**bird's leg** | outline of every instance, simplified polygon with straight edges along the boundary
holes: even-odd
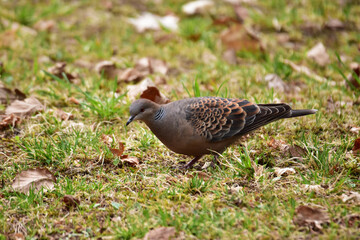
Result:
[[[218,155],[216,154],[215,153],[212,163],[209,165],[213,168],[217,167],[215,166],[220,166],[220,162],[218,160]]]
[[[192,167],[201,157],[202,156],[198,156],[196,157],[185,165],[183,166],[181,166],[181,168],[186,169],[192,168]]]

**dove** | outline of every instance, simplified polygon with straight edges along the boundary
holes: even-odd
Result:
[[[289,105],[284,103],[272,104],[256,104],[244,99],[212,97],[194,97],[180,100],[161,105],[147,99],[139,99],[134,101],[130,107],[130,116],[126,124],[127,127],[132,121],[141,121],[145,123],[156,136],[166,147],[175,152],[181,154],[194,157],[190,162],[180,168],[190,169],[199,159],[205,155],[210,154],[214,155],[214,163],[218,163],[217,158],[227,148],[236,142],[241,137],[265,125],[278,120],[288,118],[298,117],[316,113],[317,109],[309,109],[293,110]]]

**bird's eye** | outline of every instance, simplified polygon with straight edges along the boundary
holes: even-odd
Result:
[[[144,112],[144,109],[143,108],[139,111]]]

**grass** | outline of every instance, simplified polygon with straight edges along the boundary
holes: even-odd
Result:
[[[0,239],[10,238],[16,233],[22,233],[28,239],[86,239],[93,238],[142,239],[149,230],[162,226],[175,226],[177,238],[188,239],[355,239],[360,238],[358,225],[345,221],[350,214],[360,214],[359,203],[352,201],[342,202],[341,195],[350,191],[359,192],[360,158],[350,153],[358,134],[349,130],[360,126],[359,88],[345,86],[352,62],[360,63],[358,54],[360,6],[354,1],[346,1],[342,7],[338,1],[289,1],[283,0],[261,1],[245,4],[250,14],[243,24],[256,30],[266,47],[263,53],[247,51],[237,53],[239,64],[231,65],[223,59],[224,46],[220,44],[220,34],[227,26],[213,24],[213,20],[224,16],[235,17],[231,6],[220,1],[207,14],[191,17],[185,16],[180,9],[184,1],[163,1],[160,5],[150,1],[103,1],[71,1],[53,0],[49,2],[0,1],[0,63],[0,81],[10,89],[18,88],[29,96],[35,96],[48,107],[46,111],[29,117],[16,127],[0,132]],[[196,96],[213,96],[245,98],[257,103],[287,102],[294,108],[319,108],[317,115],[296,119],[288,119],[265,126],[240,143],[229,148],[219,159],[223,166],[213,169],[181,171],[171,167],[189,159],[167,150],[143,123],[136,123],[125,128],[130,102],[127,96],[126,84],[109,79],[82,65],[81,61],[93,65],[103,60],[113,59],[119,68],[131,68],[140,57],[152,57],[164,60],[170,67],[170,73],[165,76],[166,83],[158,86],[163,93],[172,100]],[[165,35],[173,35],[169,31],[137,33],[126,20],[146,10],[163,16],[171,11],[180,17],[179,32],[164,42],[158,40]],[[13,191],[10,185],[18,172],[34,167],[47,167],[57,178],[54,191],[31,192],[27,195]],[[321,206],[329,215],[331,223],[318,232],[291,222],[299,205]],[[276,89],[268,89],[264,76],[275,72],[286,83],[300,85],[300,92],[283,94]],[[330,63],[323,68],[306,57],[306,52],[319,42],[323,42],[330,56]],[[67,62],[66,71],[79,76],[79,82],[71,83],[65,77],[59,78],[48,73],[48,68],[60,61]],[[304,149],[305,155],[301,158],[294,158],[280,149],[268,145],[272,138]],[[139,167],[131,167],[112,154],[109,148],[116,148],[121,141],[126,147],[124,154],[137,157],[140,161]],[[284,59],[306,66],[317,75],[328,78],[324,83],[291,69]],[[340,19],[346,27],[340,31],[331,31],[323,26],[332,18]],[[293,167],[297,173],[287,176],[275,177],[275,167]],[[58,109],[74,114],[74,120],[62,121],[50,111]],[[68,209],[63,200],[64,195],[71,195],[81,202],[78,207]],[[53,19],[55,27],[49,31],[38,30],[36,22]],[[286,33],[294,47],[289,47],[277,41],[281,33]],[[322,191],[308,191],[305,185],[320,185]],[[6,21],[20,26],[14,35]],[[113,141],[110,145],[103,142],[102,135],[109,135]],[[336,110],[329,110],[328,100],[331,95]],[[209,155],[200,160],[201,165],[212,160]],[[279,23],[280,32],[274,26],[274,18]],[[70,96],[77,99],[79,104],[69,101]],[[36,34],[29,33],[29,29],[36,29]],[[7,107],[0,104],[0,113]],[[154,74],[149,77],[155,80],[158,75]]]

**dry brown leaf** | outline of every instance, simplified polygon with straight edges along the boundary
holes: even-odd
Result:
[[[135,83],[141,80],[146,76],[150,74],[156,73],[160,73],[165,75],[168,71],[168,67],[166,63],[162,60],[147,57],[143,58],[142,58],[137,61],[134,68],[130,68],[126,69],[118,74],[119,78],[118,79],[119,82],[123,81],[128,83],[131,82],[135,82]]]
[[[312,230],[317,231],[321,231],[322,227],[322,225],[330,223],[329,222],[329,218],[327,213],[319,209],[313,208],[307,206],[301,205],[296,209],[296,213],[293,220],[294,224],[301,226],[307,226],[311,228]]]
[[[53,20],[40,20],[34,24],[34,28],[39,31],[45,31],[50,32],[54,30],[56,26],[56,22]]]
[[[147,57],[139,59],[135,65],[135,68],[139,71],[148,74],[156,73],[160,73],[165,75],[168,71],[168,67],[165,61],[153,58]]]
[[[273,88],[275,90],[282,93],[288,93],[292,92],[295,93],[300,91],[300,87],[295,85],[291,85],[287,83],[284,82],[278,75],[274,74],[269,74],[265,76],[264,80],[267,82],[268,82],[268,88],[271,89]]]
[[[168,98],[167,98],[161,93],[159,91],[155,86],[153,82],[148,78],[147,78],[143,80],[143,81],[136,85],[127,86],[128,93],[127,91],[128,98],[132,101],[134,101],[141,95],[145,96],[142,98],[147,98],[161,104],[170,102]]]
[[[320,42],[321,43],[316,44],[312,49],[307,52],[307,57],[313,60],[318,64],[321,66],[325,66],[329,64],[330,62],[330,58],[328,54],[324,45]]]
[[[134,167],[138,166],[139,164],[140,163],[138,158],[133,156],[131,156],[123,155],[121,158],[121,160],[122,162],[131,166]]]
[[[292,145],[294,146],[289,146],[289,150],[291,157],[301,158],[305,156],[306,156],[307,152],[305,149],[297,145]]]
[[[230,49],[226,50],[223,54],[223,58],[228,64],[235,65],[237,64],[237,60],[236,51],[233,49]]]
[[[354,143],[354,145],[352,149],[354,155],[355,154],[360,154],[360,138],[357,138]]]
[[[162,17],[153,14],[148,12],[146,12],[136,18],[130,18],[129,17],[128,22],[134,26],[139,33],[145,32],[147,30],[160,30],[162,26],[163,27],[172,31],[177,31],[179,18],[175,16],[171,15],[169,15]]]
[[[2,130],[6,129],[10,127],[14,127],[19,123],[20,119],[21,118],[14,115],[15,114],[12,114],[8,115],[0,115],[0,130]]]
[[[342,30],[345,29],[345,26],[343,22],[338,19],[331,19],[325,23],[325,27],[331,30],[336,31]]]
[[[155,87],[148,87],[140,96],[140,98],[143,98],[148,99],[159,104],[165,104],[170,102],[169,99],[168,99],[161,94],[159,90]]]
[[[186,176],[189,178],[194,178],[196,176],[200,179],[205,180],[209,180],[211,176],[204,172],[200,171],[195,171],[197,172],[188,173]]]
[[[320,185],[314,185],[304,184],[303,187],[304,190],[308,192],[322,193],[324,192],[324,188]]]
[[[351,227],[355,227],[360,228],[360,215],[356,214],[350,214],[352,215],[348,215],[345,217],[347,225]],[[356,225],[354,224],[357,223]]]
[[[97,63],[94,68],[97,73],[102,74],[107,78],[110,79],[114,79],[120,74],[121,70],[117,69],[115,63],[114,63],[111,61],[102,61],[98,63]]]
[[[9,239],[18,240],[25,240],[26,239],[23,233],[14,233],[13,235],[12,233],[12,238]]]
[[[172,238],[175,234],[176,232],[174,227],[159,227],[152,230],[151,230],[145,235],[144,240],[168,240]]]
[[[102,134],[101,139],[102,143],[103,142],[109,147],[112,145],[113,141],[114,141],[112,137],[108,135]]]
[[[342,201],[345,203],[352,200],[354,202],[359,204],[360,202],[360,193],[352,191],[349,191],[349,192],[345,194],[344,192],[341,196]]]
[[[248,19],[249,14],[247,8],[242,6],[243,5],[234,5],[234,9],[235,13],[236,16],[238,21],[241,23],[243,23],[244,22],[247,17]]]
[[[18,100],[22,100],[26,98],[26,95],[18,89],[17,88],[13,91],[10,89],[3,87],[0,86],[0,103],[4,104],[14,102],[12,101]]]
[[[347,77],[348,79],[349,80],[345,83],[348,85],[351,84],[353,86],[358,89],[360,89],[360,83],[356,80],[359,79],[360,79],[360,64],[356,64],[358,63],[354,64],[353,63],[353,67],[352,65],[351,68],[353,72]]]
[[[76,199],[74,196],[70,195],[65,195],[63,198],[63,202],[65,203],[66,209],[70,210],[71,208],[75,208],[79,206],[80,202],[80,200]]]
[[[360,127],[353,127],[350,129],[350,133],[351,132],[358,134],[359,134],[360,130]]]
[[[45,106],[44,106],[34,97],[29,97],[22,101],[18,100],[16,100],[7,107],[4,114],[9,115],[14,114],[15,116],[23,118],[23,117],[31,115],[34,113],[45,110]]]
[[[227,29],[222,32],[220,37],[223,44],[227,49],[233,49],[236,51],[251,51],[249,52],[263,51],[263,47],[258,37],[253,33],[242,25],[240,24],[236,24]]]
[[[148,73],[149,72],[141,72],[135,68],[129,68],[119,73],[118,78],[118,82],[124,81],[123,82],[129,83],[131,82],[136,83],[143,79]]]
[[[71,103],[78,104],[76,105],[80,104],[80,101],[74,98],[75,97],[72,97],[68,98],[68,101]]]
[[[275,167],[274,169],[274,173],[275,173],[277,177],[290,175],[291,174],[295,174],[296,172],[294,168],[286,167],[288,168],[283,168]]]
[[[57,77],[62,79],[64,78],[63,74],[65,74],[66,78],[71,82],[73,82],[73,80],[77,78],[76,76],[72,74],[65,71],[65,68],[67,64],[64,62],[58,62],[53,66],[48,68],[48,72]]]
[[[316,80],[320,82],[326,82],[327,80],[326,78],[319,76],[314,73],[308,68],[306,66],[302,66],[298,65],[287,59],[285,59],[284,58],[283,63],[287,64],[295,71],[299,73],[305,74],[307,76]]]
[[[70,113],[66,112],[64,112],[64,111],[60,109],[56,109],[55,112],[56,117],[57,117],[64,121],[70,120],[74,119],[74,115]]]
[[[118,157],[122,157],[124,152],[125,148],[124,144],[121,142],[119,142],[119,148],[117,149],[110,149],[110,150],[114,155]]]
[[[182,6],[182,10],[185,14],[189,15],[200,14],[206,12],[209,8],[213,6],[214,4],[212,0],[198,0],[196,1],[192,1],[187,3]]]
[[[35,169],[31,169],[20,172],[22,173],[17,174],[12,185],[13,189],[20,192],[27,194],[29,193],[30,188],[34,190],[34,192],[38,192],[42,187],[45,191],[54,189],[54,184],[56,180],[55,176],[46,168],[37,168]]]
[[[285,142],[281,140],[275,140],[273,137],[271,140],[267,142],[267,145],[272,148],[277,149],[278,149],[283,152],[287,152],[289,148],[289,145]]]

